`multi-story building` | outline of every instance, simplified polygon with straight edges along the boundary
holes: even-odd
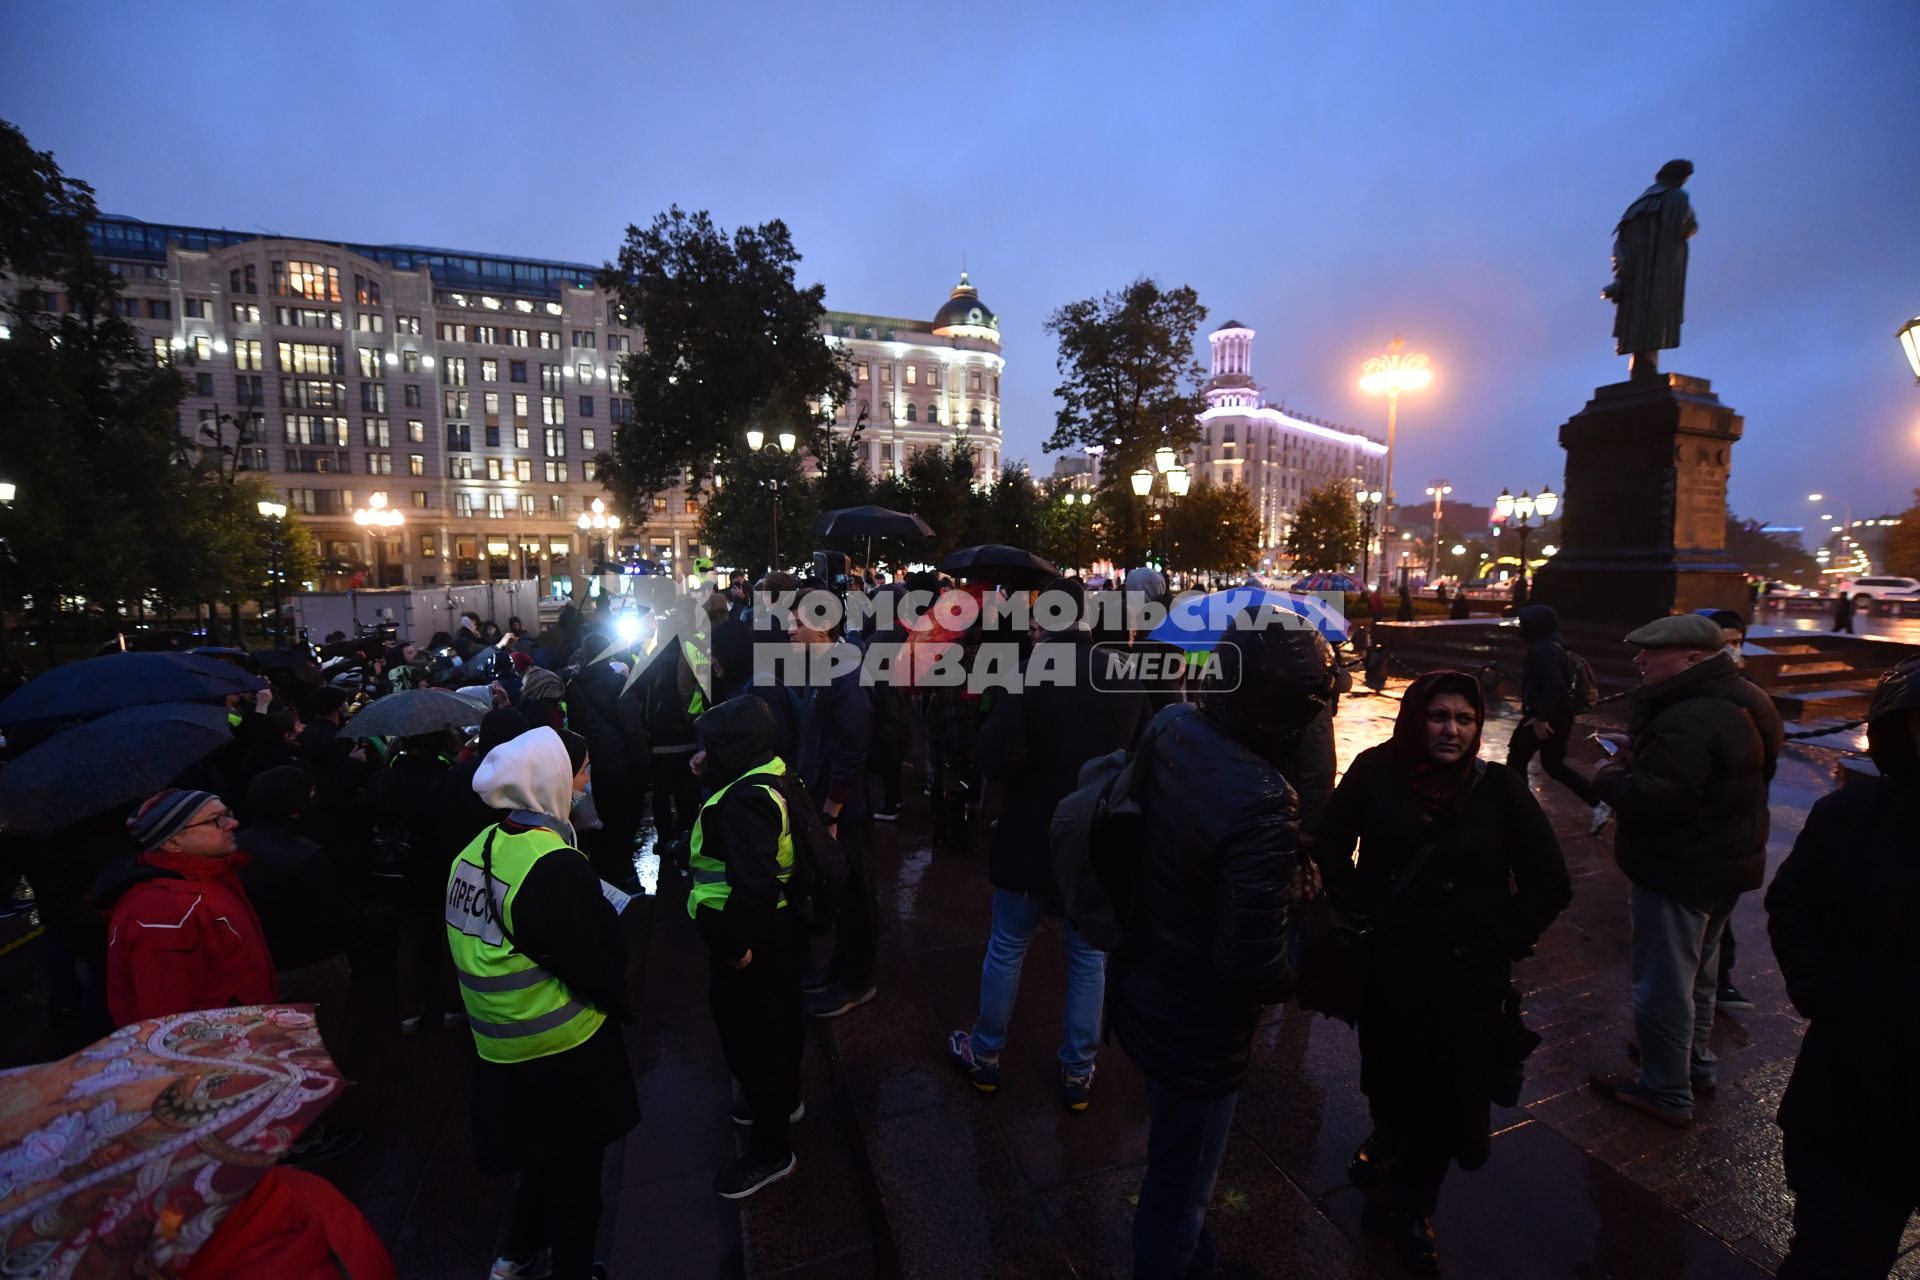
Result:
[[[1197,477],[1206,477],[1220,484],[1242,484],[1249,489],[1260,520],[1260,542],[1263,555],[1283,546],[1293,511],[1310,492],[1330,482],[1378,488],[1383,484],[1385,443],[1339,425],[1267,404],[1251,374],[1251,352],[1255,331],[1233,320],[1210,334],[1211,376],[1204,389],[1208,407],[1199,416],[1201,438],[1184,461]]]
[[[356,576],[371,584],[382,561],[389,586],[539,576],[564,593],[603,547],[579,522],[604,495],[593,460],[633,418],[620,363],[639,340],[591,265],[396,246],[309,240],[106,217],[92,226],[94,252],[124,279],[123,314],[187,379],[181,429],[198,445],[212,429],[238,451],[238,466],[265,476],[314,535],[335,586]],[[983,467],[998,467],[1000,437],[998,323],[964,277],[932,323],[831,312],[822,327],[851,350],[857,397],[837,414],[847,430],[860,419],[873,475],[885,475],[918,449],[948,442],[957,427],[980,436]],[[679,562],[699,552],[700,500],[673,489],[630,518],[617,538],[624,554]],[[406,521],[378,533],[353,518],[379,496]]]

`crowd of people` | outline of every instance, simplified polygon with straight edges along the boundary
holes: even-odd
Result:
[[[474,1043],[474,1154],[482,1172],[516,1177],[493,1277],[596,1276],[602,1158],[641,1119],[623,1027],[636,1013],[622,912],[636,892],[635,839],[650,820],[664,862],[660,894],[679,898],[709,957],[709,1006],[748,1135],[745,1154],[713,1176],[717,1195],[740,1201],[794,1174],[805,1018],[845,1016],[877,997],[873,823],[897,820],[906,761],[921,758],[938,847],[981,850],[992,906],[975,1021],[947,1036],[944,1054],[981,1094],[996,1092],[1025,959],[1045,919],[1061,918],[1068,973],[1058,1055],[1060,1105],[1088,1112],[1105,1029],[1146,1077],[1150,1131],[1132,1238],[1136,1277],[1180,1277],[1211,1265],[1206,1216],[1262,1008],[1292,998],[1342,948],[1373,1131],[1351,1156],[1351,1180],[1386,1197],[1393,1243],[1412,1272],[1440,1273],[1433,1217],[1446,1172],[1488,1161],[1491,1104],[1513,1105],[1532,1045],[1513,976],[1574,894],[1558,839],[1526,777],[1532,757],[1591,808],[1630,884],[1633,1069],[1593,1076],[1599,1096],[1679,1128],[1717,1084],[1709,1033],[1716,1004],[1732,1000],[1730,914],[1739,895],[1763,887],[1770,783],[1783,734],[1769,698],[1740,674],[1738,615],[1661,617],[1628,635],[1642,682],[1592,776],[1567,762],[1583,677],[1547,607],[1519,610],[1527,650],[1518,727],[1502,764],[1481,759],[1487,709],[1479,677],[1436,670],[1405,689],[1391,737],[1336,770],[1332,721],[1343,672],[1321,634],[1250,609],[1225,628],[1208,674],[1174,687],[1096,673],[1099,645],[1146,646],[1142,633],[1100,631],[1078,578],[1046,585],[1075,604],[1017,637],[1022,660],[1065,674],[1000,690],[862,679],[863,655],[935,643],[971,662],[983,636],[910,614],[852,630],[768,601],[833,586],[774,573],[757,584],[679,594],[633,627],[569,609],[536,636],[466,617],[455,635],[389,645],[350,688],[284,679],[231,702],[232,742],[141,803],[47,837],[6,837],[39,900],[51,1005],[78,1042],[147,1017],[232,1005],[313,1002],[328,1050],[352,1074],[354,966],[391,963],[398,1033],[464,1026]],[[1883,1012],[1919,993],[1920,659],[1889,673],[1869,720],[1878,780],[1821,801],[1766,896],[1774,943],[1793,1001],[1814,1023],[1782,1110],[1797,1237],[1782,1276],[1884,1275],[1920,1193],[1920,1112],[1904,1084],[1915,1033]],[[1057,813],[1093,763],[1124,754],[1137,815],[1122,872],[1101,872],[1124,914],[1124,943],[1090,942],[1070,909]],[[469,724],[395,737],[359,737],[352,717],[381,699],[467,680],[486,691]],[[321,1123],[288,1154],[303,1165],[339,1152],[359,1135]],[[805,651],[831,678],[783,679],[768,650]],[[870,592],[992,591],[906,577]],[[1164,600],[1167,583],[1147,569],[1123,585]]]

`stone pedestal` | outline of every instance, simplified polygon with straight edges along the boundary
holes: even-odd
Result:
[[[1553,605],[1566,621],[1636,625],[1665,614],[1709,607],[1748,612],[1749,596],[1744,573],[1725,553],[1726,494],[1732,446],[1742,436],[1742,417],[1718,401],[1707,380],[1676,373],[1600,387],[1581,412],[1561,426],[1560,441],[1567,454],[1560,551],[1538,572],[1531,595],[1535,602]]]

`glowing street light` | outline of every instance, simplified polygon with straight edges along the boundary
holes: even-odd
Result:
[[[386,556],[388,532],[405,524],[404,513],[389,507],[385,492],[375,492],[369,496],[368,506],[354,510],[352,518],[355,524],[369,530],[375,550],[377,585],[382,588],[387,587]]]
[[[1520,573],[1513,600],[1516,607],[1527,603],[1527,577],[1528,573],[1527,542],[1532,531],[1543,526],[1558,508],[1559,496],[1545,485],[1537,496],[1524,490],[1517,498],[1504,487],[1495,502],[1496,515],[1501,524],[1517,533],[1520,539]]]
[[[1169,445],[1164,444],[1155,450],[1154,457],[1155,466],[1158,472],[1166,474],[1173,468],[1177,459],[1176,451]]]
[[[1390,521],[1393,496],[1393,466],[1395,452],[1398,398],[1402,392],[1425,388],[1434,380],[1429,358],[1426,354],[1405,353],[1405,342],[1396,335],[1386,355],[1369,358],[1364,364],[1359,388],[1370,394],[1385,394],[1388,399],[1388,437],[1383,489],[1388,505],[1383,521]],[[1388,531],[1387,524],[1383,522],[1383,532]]]
[[[1916,379],[1916,383],[1920,385],[1920,317],[1915,317],[1907,322],[1897,333],[1898,339]]]

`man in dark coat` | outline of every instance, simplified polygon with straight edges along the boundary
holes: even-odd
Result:
[[[1719,628],[1706,617],[1690,614],[1660,618],[1628,635],[1643,682],[1630,703],[1629,736],[1608,736],[1619,751],[1594,779],[1594,790],[1618,812],[1615,858],[1631,883],[1633,1000],[1640,1065],[1637,1077],[1594,1075],[1589,1084],[1603,1095],[1678,1128],[1692,1125],[1695,1091],[1716,1084],[1717,1060],[1708,1045],[1714,1009],[1720,937],[1739,894],[1762,885],[1768,824],[1768,745],[1756,723],[1758,689],[1742,678],[1724,653]]]
[[[1199,703],[1171,706],[1157,714],[1140,746],[1147,768],[1133,934],[1138,946],[1113,959],[1109,982],[1113,1031],[1146,1078],[1150,1123],[1148,1159],[1133,1228],[1136,1278],[1183,1277],[1202,1243],[1205,1214],[1248,1063],[1258,1010],[1291,995],[1292,977],[1287,938],[1294,879],[1302,848],[1298,798],[1272,758],[1287,751],[1286,735],[1311,723],[1332,697],[1331,652],[1317,633],[1274,626],[1245,627],[1243,617],[1229,629],[1218,651],[1223,679],[1201,691]]]
[[[971,1030],[955,1030],[948,1037],[948,1054],[982,1092],[994,1092],[1025,955],[1043,917],[1061,917],[1063,908],[1051,861],[1049,836],[1054,807],[1078,785],[1079,770],[1088,760],[1130,747],[1151,713],[1145,691],[1131,681],[1119,689],[1094,672],[1099,655],[1082,619],[1083,589],[1077,579],[1056,579],[1046,591],[1073,605],[1067,629],[1044,635],[1022,672],[1024,688],[1001,693],[979,732],[973,751],[987,777],[1006,786],[1006,796],[992,838],[988,865],[993,894],[991,930],[981,974],[979,1013]],[[1061,923],[1068,960],[1068,980],[1059,1062],[1063,1106],[1081,1112],[1088,1106],[1106,984],[1106,956],[1081,938],[1069,920]]]
[[[1796,1195],[1793,1244],[1778,1273],[1782,1280],[1886,1276],[1894,1265],[1908,1218],[1920,1205],[1920,1094],[1914,1087],[1915,1064],[1920,1061],[1920,1023],[1910,1013],[1920,1002],[1920,753],[1920,659],[1910,659],[1883,675],[1869,709],[1868,744],[1880,777],[1851,782],[1818,801],[1765,896],[1773,945],[1793,1006],[1811,1020],[1777,1116],[1784,1132],[1786,1180]]]
[[[596,871],[609,882],[632,889],[636,880],[631,851],[644,816],[642,800],[649,782],[652,761],[639,687],[628,682],[631,655],[624,653],[608,657],[596,656],[576,674],[567,689],[568,726],[587,739],[594,764],[592,796],[602,829],[587,835]]]
[[[1571,701],[1572,662],[1559,633],[1557,611],[1546,605],[1528,605],[1516,611],[1521,634],[1527,644],[1521,682],[1520,721],[1508,746],[1506,765],[1526,779],[1529,763],[1537,751],[1547,775],[1571,790],[1582,802],[1595,809],[1593,830],[1602,830],[1611,817],[1611,811],[1601,807],[1589,779],[1569,766],[1566,759],[1575,717]]]

